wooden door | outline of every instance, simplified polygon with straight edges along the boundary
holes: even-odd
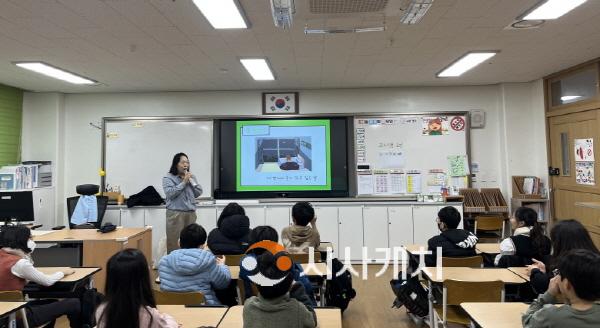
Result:
[[[598,154],[593,155],[595,161],[585,163],[576,149],[577,140],[584,139],[593,139],[594,145],[594,153],[596,153],[600,142],[600,110],[592,110],[551,117],[548,120],[548,133],[550,166],[559,169],[559,174],[551,177],[552,198],[555,220],[576,219],[586,226],[594,239],[600,242],[600,210],[583,208],[574,204],[578,202],[600,201],[600,176],[598,172],[600,168],[599,162],[600,158]],[[589,170],[585,166],[593,166],[593,181],[586,181],[578,177],[578,172],[585,172]]]

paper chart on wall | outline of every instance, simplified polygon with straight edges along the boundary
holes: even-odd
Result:
[[[467,176],[469,173],[468,161],[466,155],[453,155],[447,156],[448,162],[448,176]]]
[[[407,175],[402,172],[390,172],[390,189],[391,193],[403,194],[407,192],[407,185],[406,176]]]
[[[421,173],[419,172],[408,172],[406,177],[407,193],[421,193]]]
[[[589,138],[585,139],[574,139],[574,153],[576,162],[591,162],[595,161],[593,142],[593,138]]]
[[[576,183],[583,185],[595,185],[595,170],[594,168],[595,162],[576,162]]]
[[[357,193],[361,195],[363,195],[372,194],[374,190],[374,178],[372,174],[370,173],[361,173],[359,174],[358,175],[358,188]]]

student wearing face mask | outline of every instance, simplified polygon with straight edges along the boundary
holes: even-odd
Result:
[[[64,277],[73,273],[74,269],[68,269],[48,275],[41,272],[34,267],[31,255],[35,248],[35,243],[31,238],[31,230],[24,226],[3,226],[0,231],[0,291],[9,291],[22,290],[29,280],[43,286],[51,286]],[[81,308],[79,299],[71,298],[58,301],[46,300],[29,302],[26,307],[28,326],[36,327],[51,322],[63,315],[68,316],[71,327],[81,327]]]
[[[436,266],[437,247],[442,247],[442,257],[462,257],[475,256],[476,252],[475,247],[477,243],[478,239],[474,234],[466,230],[457,228],[461,221],[461,216],[459,211],[455,208],[451,206],[443,207],[438,213],[437,222],[438,227],[441,232],[439,235],[433,237],[428,240],[428,249],[433,254],[425,256],[425,262],[426,266]]]

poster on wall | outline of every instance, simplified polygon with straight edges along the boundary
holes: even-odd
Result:
[[[595,173],[594,166],[595,162],[575,162],[576,174],[576,183],[583,185],[595,185]]]
[[[449,134],[448,129],[449,128],[448,117],[446,116],[437,116],[433,117],[422,117],[422,136],[436,136],[445,135]]]
[[[574,139],[574,146],[575,158],[576,162],[591,162],[595,161],[593,142],[593,138],[589,138],[585,139]]]

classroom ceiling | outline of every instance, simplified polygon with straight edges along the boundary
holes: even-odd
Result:
[[[248,30],[214,30],[190,0],[1,0],[0,5],[0,83],[35,91],[55,91],[71,93],[94,92],[213,90],[255,90],[380,87],[445,85],[473,85],[531,81],[557,71],[600,56],[600,1],[589,1],[557,20],[547,22],[539,28],[523,30],[505,29],[516,17],[535,4],[538,0],[436,0],[424,19],[417,25],[408,26],[399,23],[401,0],[389,0],[383,11],[343,14],[314,14],[310,12],[309,0],[296,0],[297,11],[291,31],[276,28],[271,17],[269,0],[239,0],[251,25]],[[14,66],[12,61],[40,60],[100,81],[99,86],[77,86],[41,76]],[[484,64],[458,78],[436,79],[436,73],[469,50],[501,50],[499,54]],[[238,61],[239,57],[267,56],[278,80],[265,82],[253,81]],[[385,22],[385,32],[323,35],[306,35],[303,28],[346,28],[382,26]],[[366,3],[374,0],[358,0]],[[349,0],[327,0],[332,2]]]

